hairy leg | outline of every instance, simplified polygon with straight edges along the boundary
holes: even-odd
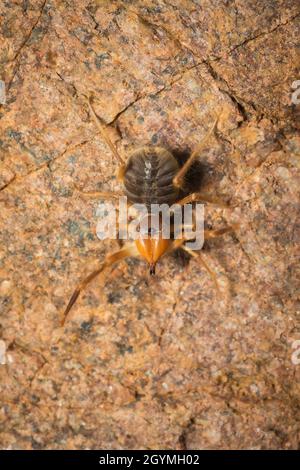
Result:
[[[219,285],[217,281],[217,276],[208,265],[199,251],[192,250],[184,245],[185,242],[193,239],[196,236],[193,234],[191,234],[191,238],[187,237],[184,237],[180,239],[175,239],[171,245],[168,253],[180,248],[189,253],[192,257],[197,258],[205,269],[209,274],[214,284],[219,297],[220,295],[220,289]],[[240,225],[235,224],[230,226],[215,230],[204,230],[204,239],[216,238],[230,232],[233,232]]]
[[[135,246],[135,244],[131,244],[121,249],[116,252],[111,254],[106,257],[103,263],[101,263],[99,267],[90,274],[82,281],[80,283],[77,287],[72,295],[68,304],[64,312],[62,323],[64,325],[67,318],[68,314],[78,298],[82,290],[97,276],[106,268],[117,262],[122,260],[127,257],[134,256],[138,255],[138,252]]]
[[[91,95],[88,99],[88,105],[92,116],[101,134],[101,135],[111,150],[116,159],[121,165],[125,163],[124,162],[122,158],[118,152],[116,148],[109,137],[109,136],[99,117],[97,115],[93,107],[92,102],[92,98]]]
[[[113,200],[118,198],[122,196],[122,193],[120,192],[115,191],[111,192],[103,191],[84,191],[75,185],[74,186],[75,188],[81,195],[86,196],[90,198],[97,198],[107,200]]]
[[[223,208],[228,208],[229,206],[228,204],[224,202],[217,198],[214,198],[208,195],[200,193],[201,192],[194,192],[196,193],[192,193],[175,203],[178,204],[182,206],[186,204],[198,201],[206,202],[220,207]]]
[[[227,233],[234,232],[239,226],[239,224],[233,224],[231,225],[220,229],[214,230],[204,230],[204,238],[206,239],[215,238],[223,235]]]
[[[217,281],[217,277],[215,273],[208,265],[200,252],[194,252],[196,251],[190,249],[184,245],[182,245],[182,249],[188,253],[193,257],[198,259],[200,263],[209,274],[215,286],[217,292],[220,297],[220,289],[219,285]]]
[[[182,188],[183,190],[184,182],[184,178],[187,172],[190,168],[195,160],[199,155],[199,152],[204,148],[207,143],[207,142],[213,133],[217,124],[218,118],[216,118],[213,125],[200,143],[197,147],[192,153],[185,163],[175,176],[173,180],[173,183],[175,187]]]
[[[126,165],[123,159],[115,146],[112,142],[107,132],[100,119],[97,115],[93,107],[92,102],[92,98],[91,95],[88,99],[88,104],[90,112],[98,128],[103,139],[109,147],[119,165],[117,176],[120,181],[123,181]]]

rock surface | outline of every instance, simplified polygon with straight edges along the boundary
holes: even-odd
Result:
[[[299,0],[234,0],[145,0],[85,1],[31,0],[0,3],[1,25],[0,78],[6,85],[6,103],[0,106],[1,129],[0,148],[0,338],[0,442],[3,449],[282,449],[299,448],[299,387],[300,367],[299,282],[296,257],[299,244],[299,103],[293,99],[293,83],[299,79]],[[179,155],[193,151],[219,114],[217,131],[199,158],[205,170],[201,183],[204,191],[229,201],[230,209],[206,208],[207,221],[214,229],[237,221],[240,225],[236,233],[206,243],[202,254],[217,274],[223,297],[219,299],[209,277],[196,259],[169,255],[158,265],[157,276],[150,279],[143,261],[131,259],[106,272],[94,281],[77,301],[64,328],[59,327],[63,311],[78,281],[91,271],[106,254],[118,246],[116,241],[101,242],[96,235],[96,200],[80,196],[75,186],[89,191],[118,189],[115,161],[90,118],[83,95],[94,93],[96,111],[106,123],[109,134],[124,157],[132,148],[151,143],[161,145]]]

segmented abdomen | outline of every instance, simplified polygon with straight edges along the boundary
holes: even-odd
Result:
[[[137,150],[131,155],[128,161],[124,177],[125,192],[130,202],[145,204],[148,208],[153,204],[160,204],[165,203],[170,205],[178,199],[178,190],[174,187],[172,182],[174,177],[179,170],[179,166],[177,161],[172,154],[163,148],[155,147],[146,147]]]

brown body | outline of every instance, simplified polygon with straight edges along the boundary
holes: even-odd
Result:
[[[139,149],[132,154],[129,158],[125,168],[123,180],[125,188],[125,193],[130,203],[145,204],[150,211],[151,204],[160,204],[165,203],[171,205],[178,200],[179,192],[179,188],[174,186],[173,181],[180,168],[178,162],[170,152],[162,148],[149,146]]]
[[[178,200],[179,190],[173,183],[174,178],[179,170],[179,164],[172,154],[165,149],[158,147],[151,147],[150,146],[136,150],[129,158],[124,171],[123,182],[125,188],[124,192],[128,199],[129,203],[136,204],[144,204],[150,214],[152,204],[166,204],[171,205]],[[139,254],[149,263],[149,270],[151,275],[155,274],[155,266],[158,259],[170,248],[171,240],[163,239],[160,235],[157,240],[148,236],[134,241]]]

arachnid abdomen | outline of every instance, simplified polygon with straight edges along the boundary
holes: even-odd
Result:
[[[165,149],[157,147],[145,147],[135,151],[129,158],[126,168],[124,176],[125,193],[129,201],[133,203],[145,204],[149,209],[152,204],[161,204],[165,203],[171,205],[177,200],[179,191],[173,184],[173,179],[179,170],[179,166],[177,161],[173,155]]]

